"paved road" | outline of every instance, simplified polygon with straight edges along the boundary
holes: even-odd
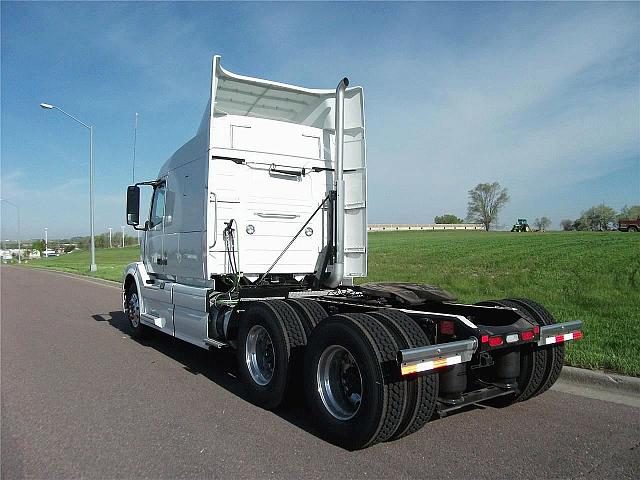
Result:
[[[134,478],[147,477],[254,478],[480,478],[631,478],[640,471],[640,409],[552,391],[528,402],[500,410],[490,408],[467,411],[427,425],[421,432],[396,442],[378,445],[364,451],[348,452],[318,439],[301,406],[268,413],[250,404],[234,374],[234,361],[229,354],[205,351],[157,333],[141,344],[129,338],[121,309],[119,288],[47,272],[7,267],[1,268],[2,478]]]

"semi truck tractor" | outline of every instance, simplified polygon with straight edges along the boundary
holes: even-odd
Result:
[[[237,357],[238,375],[251,402],[266,409],[275,409],[297,391],[302,391],[320,436],[347,449],[359,449],[415,433],[436,416],[442,417],[458,409],[479,403],[502,407],[539,395],[555,383],[563,366],[565,342],[581,338],[581,321],[557,322],[549,311],[531,300],[517,298],[485,301],[474,305],[459,303],[452,294],[432,285],[383,282],[359,284],[353,280],[367,276],[367,165],[363,90],[343,78],[334,89],[312,89],[235,74],[222,68],[220,56],[213,57],[209,100],[197,133],[165,162],[156,178],[127,187],[126,223],[144,232],[140,260],[125,267],[122,303],[134,338],[155,329],[205,349],[225,349]],[[141,218],[140,201],[142,187],[152,191],[149,209]]]

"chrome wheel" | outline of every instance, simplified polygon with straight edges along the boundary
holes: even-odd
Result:
[[[137,292],[133,292],[129,297],[127,304],[127,315],[130,322],[133,328],[137,328],[140,323],[140,317],[139,298]]]
[[[324,350],[319,359],[317,370],[317,388],[326,409],[332,416],[339,420],[345,421],[354,417],[360,408],[362,397],[362,377],[358,366],[354,358],[348,350],[341,346],[331,345]]]
[[[267,385],[271,380],[273,376],[275,367],[275,354],[272,340],[267,330],[262,325],[254,325],[249,331],[246,338],[245,361],[249,372],[254,382],[261,386]]]

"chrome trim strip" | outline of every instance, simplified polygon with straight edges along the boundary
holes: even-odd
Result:
[[[401,366],[405,366],[457,355],[461,356],[461,363],[470,361],[478,346],[478,341],[474,336],[467,340],[458,341],[427,346],[401,350],[398,353],[398,362]]]
[[[583,322],[579,320],[564,322],[540,327],[540,338],[538,342],[538,346],[542,346],[546,345],[546,339],[552,337],[581,330],[583,326]]]

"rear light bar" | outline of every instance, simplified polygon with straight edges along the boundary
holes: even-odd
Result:
[[[560,343],[571,340],[577,340],[583,337],[581,330],[582,328],[582,321],[573,321],[562,323],[540,327],[540,339],[538,343],[539,346],[543,346],[553,344]]]
[[[470,361],[478,345],[477,339],[473,337],[467,340],[401,350],[398,353],[398,361],[402,375],[406,375],[414,373],[427,371]]]

